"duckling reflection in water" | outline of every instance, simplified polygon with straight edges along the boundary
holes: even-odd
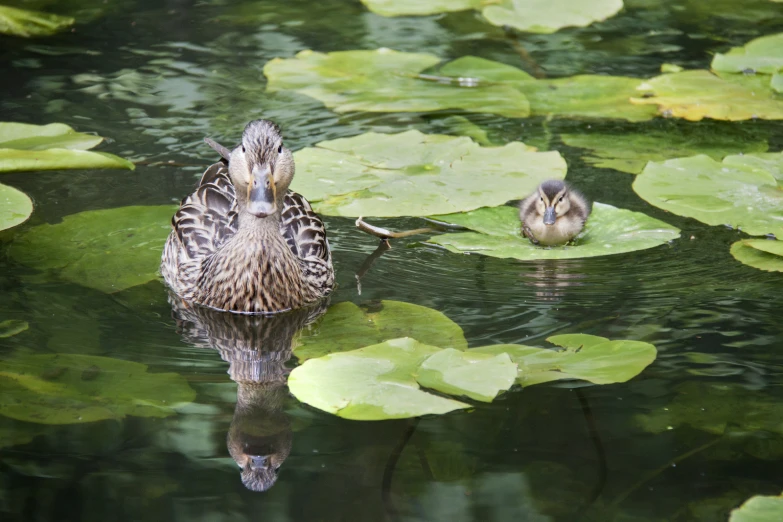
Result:
[[[261,492],[270,489],[277,480],[279,469],[290,453],[293,438],[290,420],[283,409],[288,396],[286,363],[291,356],[295,337],[299,331],[319,318],[326,310],[329,302],[322,302],[317,306],[274,315],[239,315],[186,305],[176,295],[170,294],[170,301],[179,331],[187,341],[197,346],[210,347],[218,350],[222,359],[229,363],[228,374],[238,385],[235,411],[227,437],[228,452],[241,469],[241,480],[249,490]]]
[[[542,183],[533,194],[522,201],[520,205],[520,219],[522,223],[522,232],[534,245],[548,246],[565,245],[581,232],[590,213],[590,206],[583,196],[569,187],[565,182],[558,180],[549,180]]]

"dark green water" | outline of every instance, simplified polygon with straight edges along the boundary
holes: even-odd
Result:
[[[489,115],[465,115],[499,143],[517,140],[562,152],[569,165],[568,179],[594,200],[644,212],[682,229],[682,239],[649,251],[597,258],[540,263],[456,255],[403,239],[376,262],[357,287],[354,275],[377,242],[354,229],[352,219],[326,218],[340,287],[331,299],[372,306],[380,298],[434,307],[462,326],[470,346],[503,343],[543,344],[549,334],[576,332],[653,342],[660,355],[641,375],[625,384],[583,387],[565,383],[512,390],[489,405],[436,418],[365,423],[343,420],[302,405],[282,391],[239,421],[275,424],[293,440],[275,486],[262,494],[246,489],[226,446],[239,391],[218,351],[181,336],[160,281],[111,295],[45,277],[5,256],[15,234],[83,210],[173,203],[189,192],[214,153],[200,142],[205,135],[233,144],[247,121],[261,116],[279,122],[293,150],[324,140],[370,131],[395,132],[411,128],[443,133],[443,114],[335,114],[314,100],[293,93],[266,93],[262,67],[268,60],[308,49],[325,51],[387,47],[454,58],[472,54],[531,70],[501,29],[487,25],[471,12],[420,18],[385,18],[368,13],[359,2],[79,2],[81,14],[103,13],[67,34],[34,41],[0,38],[1,119],[40,124],[58,121],[111,138],[101,149],[138,161],[182,163],[183,167],[139,165],[135,172],[64,171],[4,175],[2,181],[31,195],[36,211],[27,223],[5,234],[0,245],[0,320],[20,319],[31,325],[24,333],[0,341],[1,358],[18,351],[98,355],[145,363],[152,372],[178,372],[197,390],[197,400],[175,416],[157,419],[135,417],[70,426],[32,425],[0,417],[2,441],[36,435],[25,444],[0,444],[0,517],[3,521],[192,520],[438,520],[457,521],[554,520],[727,520],[729,510],[754,494],[778,494],[782,489],[783,437],[779,419],[783,361],[780,275],[743,266],[727,250],[742,234],[667,214],[646,204],[631,190],[632,176],[583,164],[578,150],[562,145],[558,134],[600,129],[617,132],[698,127],[699,132],[767,140],[770,152],[782,150],[783,134],[779,123],[759,121],[687,123],[660,119],[638,125],[617,121],[511,120]],[[649,78],[665,63],[706,69],[712,54],[761,35],[783,31],[783,4],[757,0],[740,7],[734,2],[636,0],[618,16],[585,29],[566,29],[552,35],[522,35],[519,41],[550,78],[592,72]],[[661,433],[646,431],[642,415],[664,414],[678,396],[697,411],[715,412],[713,430],[698,429],[681,418]],[[421,226],[419,220],[394,218],[377,224],[401,229]],[[726,386],[729,395],[716,394],[714,384]]]

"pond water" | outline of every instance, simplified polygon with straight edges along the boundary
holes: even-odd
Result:
[[[735,229],[709,226],[653,208],[632,191],[632,174],[591,166],[559,136],[587,132],[696,132],[705,136],[737,135],[737,144],[765,141],[769,151],[781,151],[783,132],[779,123],[761,120],[688,122],[658,118],[645,123],[541,117],[522,119],[448,111],[431,114],[334,113],[312,98],[286,91],[265,93],[264,64],[275,57],[290,58],[303,49],[326,51],[383,48],[433,53],[447,60],[473,54],[554,78],[586,73],[652,77],[663,63],[707,69],[713,53],[783,29],[783,4],[759,0],[743,3],[704,0],[630,1],[619,15],[586,28],[512,37],[471,11],[436,16],[387,18],[370,13],[360,2],[82,1],[48,6],[84,19],[72,32],[37,40],[2,38],[2,120],[41,124],[59,121],[110,138],[100,149],[137,161],[136,171],[55,171],[4,175],[2,181],[31,195],[36,209],[29,222],[3,233],[0,245],[0,320],[27,321],[28,330],[0,340],[0,358],[20,353],[103,356],[146,364],[150,373],[177,372],[196,393],[194,400],[166,418],[136,416],[72,424],[38,424],[0,417],[0,513],[3,520],[443,520],[456,521],[553,520],[727,520],[730,510],[754,494],[780,494],[783,439],[780,421],[783,376],[782,277],[738,263],[729,253],[729,245],[745,236]],[[278,122],[292,151],[325,140],[368,132],[454,132],[448,117],[457,114],[484,130],[495,145],[517,140],[563,154],[569,166],[568,179],[591,199],[642,212],[682,229],[681,239],[641,252],[576,260],[530,262],[450,253],[412,238],[399,240],[356,281],[377,240],[356,230],[352,219],[325,216],[339,285],[331,300],[378,309],[381,300],[401,301],[439,310],[462,328],[470,347],[513,342],[544,347],[550,334],[579,333],[647,341],[657,346],[658,359],[630,382],[602,386],[566,381],[510,390],[490,404],[472,403],[472,410],[418,419],[362,422],[341,419],[297,402],[278,380],[297,358],[276,360],[278,385],[248,391],[236,383],[248,370],[225,343],[291,343],[288,329],[269,334],[227,323],[202,325],[185,310],[173,313],[160,280],[108,294],[37,271],[7,255],[18,234],[77,212],[126,206],[174,204],[190,191],[215,154],[201,141],[205,135],[231,145],[249,120],[262,117]],[[275,484],[263,493],[246,487],[229,450],[238,437],[241,444],[272,445],[284,458]],[[419,218],[375,219],[374,223],[397,230],[421,227]]]

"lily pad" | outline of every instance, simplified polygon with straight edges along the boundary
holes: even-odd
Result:
[[[735,73],[745,72],[749,70],[759,73],[773,74],[783,69],[783,32],[754,39],[743,46],[733,48],[726,54],[717,53],[712,60],[711,68],[716,71]]]
[[[426,242],[440,245],[453,252],[476,253],[495,257],[528,260],[581,258],[630,252],[655,247],[679,237],[679,229],[644,214],[614,207],[596,202],[583,231],[576,239],[573,245],[549,248],[535,246],[521,235],[517,208],[511,207],[484,208],[471,212],[441,216],[433,216],[433,220],[462,226],[471,230],[470,232],[448,233],[432,237]]]
[[[12,187],[0,183],[0,230],[7,229],[19,225],[28,219],[33,211],[33,206],[32,202],[28,196],[22,192]]]
[[[776,522],[783,519],[783,493],[779,496],[766,496],[758,495],[749,499],[738,508],[731,511],[729,522]]]
[[[136,168],[132,162],[108,153],[86,151],[104,141],[102,137],[77,132],[67,125],[57,123],[42,126],[9,122],[0,122],[0,172],[71,169],[109,168],[132,169]]]
[[[470,349],[470,353],[479,353],[494,354],[507,353],[518,366],[517,383],[526,386],[564,379],[574,379],[583,380],[596,384],[607,384],[625,382],[636,376],[655,360],[657,353],[655,346],[644,342],[629,340],[610,340],[606,338],[585,334],[565,334],[551,337],[546,340],[565,349],[560,351],[521,345],[499,345]]]
[[[657,161],[699,154],[705,154],[718,161],[728,154],[759,152],[765,152],[768,147],[766,141],[728,129],[718,129],[710,128],[702,132],[692,128],[684,129],[677,127],[659,131],[650,131],[636,134],[628,133],[618,134],[598,133],[564,134],[560,137],[566,145],[593,150],[590,154],[582,157],[586,162],[601,168],[608,168],[633,174],[641,173],[648,161]]]
[[[634,181],[633,189],[644,199],[655,206],[679,215],[693,218],[710,225],[730,225],[752,235],[765,235],[771,233],[783,238],[783,194],[779,184],[783,177],[783,153],[760,153],[728,156],[721,163],[705,155],[648,163],[644,170]]]
[[[25,37],[48,36],[69,27],[75,23],[75,19],[71,17],[63,16],[37,11],[19,9],[7,6],[0,5],[0,33],[16,36]]]
[[[87,211],[67,216],[59,224],[45,224],[31,228],[16,239],[9,248],[9,254],[21,263],[40,270],[54,271],[63,279],[108,293],[116,292],[156,279],[162,250],[170,229],[170,220],[177,207],[165,206],[133,206],[102,210]]]
[[[490,113],[508,117],[525,117],[529,115],[529,105],[523,94],[510,86],[500,85],[474,86],[460,86],[419,79],[419,73],[439,63],[440,58],[432,54],[399,52],[388,49],[363,51],[345,51],[322,53],[306,50],[289,59],[274,58],[264,66],[268,91],[292,90],[316,99],[338,112],[366,111],[375,112],[424,112],[451,109],[459,109],[471,112]]]
[[[783,119],[783,102],[770,87],[768,78],[764,81],[745,75],[736,75],[718,76],[704,70],[692,70],[661,75],[641,83],[637,89],[640,97],[632,98],[631,102],[638,105],[656,105],[661,115],[681,118],[692,121],[698,121],[705,118],[734,121],[756,118],[769,119]]]
[[[732,245],[730,251],[732,255],[736,259],[744,264],[763,270],[772,271],[783,272],[783,241],[772,241],[764,239],[751,239],[736,242]]]
[[[180,404],[190,402],[195,398],[195,392],[181,375],[170,373],[148,373],[146,365],[134,362],[103,357],[68,354],[49,354],[45,355],[22,355],[0,363],[0,414],[14,419],[42,424],[70,424],[91,422],[106,419],[120,419],[129,415],[147,417],[166,417],[175,413],[173,408]]]
[[[443,350],[434,346],[425,345],[411,338],[400,338],[348,352],[336,353],[307,361],[292,371],[288,383],[291,393],[301,401],[341,417],[357,420],[376,420],[413,417],[428,414],[439,414],[470,407],[464,403],[434,395],[420,389],[420,384],[445,393],[457,393],[472,396],[481,400],[491,400],[495,393],[511,386],[516,367],[506,354],[477,357],[452,349]],[[466,371],[465,365],[471,365],[472,371]],[[422,370],[425,375],[419,379]]]
[[[352,350],[379,343],[391,338],[408,337],[416,338],[425,344],[460,350],[468,349],[461,327],[439,311],[426,307],[403,302],[385,300],[369,308],[362,308],[350,302],[343,302],[332,305],[316,327],[303,331],[294,349],[294,355],[301,361],[334,353]]]
[[[545,179],[564,179],[566,171],[566,163],[558,152],[537,152],[520,142],[513,142],[501,147],[481,147],[469,138],[426,134],[412,130],[398,134],[368,133],[350,138],[325,141],[296,153],[297,174],[291,188],[306,195],[318,212],[329,215],[390,217],[397,216],[422,216],[464,211],[486,206],[495,206],[526,195]]]
[[[576,0],[528,0],[524,1],[504,0],[497,1],[491,0],[423,0],[419,1],[409,0],[398,1],[388,0],[361,0],[371,11],[382,16],[399,16],[426,15],[466,10],[470,9],[481,10],[484,17],[492,24],[498,26],[510,26],[522,31],[537,33],[552,33],[564,27],[574,26],[583,27],[615,15],[623,6],[622,0],[599,0],[587,3]]]

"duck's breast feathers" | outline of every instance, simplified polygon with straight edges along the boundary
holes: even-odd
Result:
[[[315,258],[330,262],[331,255],[323,221],[312,209],[308,201],[301,195],[292,191],[288,191],[284,199],[281,223],[281,232],[292,252],[301,259]]]
[[[237,232],[237,207],[234,187],[230,180],[226,163],[220,162],[209,166],[202,177],[198,188],[183,200],[180,208],[172,218],[172,225],[182,246],[191,258],[195,258],[211,254]]]

